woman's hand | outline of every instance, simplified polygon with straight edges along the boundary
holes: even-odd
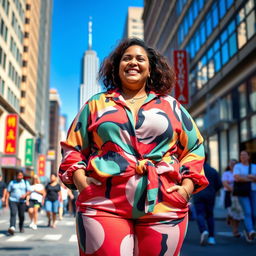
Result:
[[[191,195],[194,189],[194,185],[192,180],[188,178],[183,179],[183,180],[181,185],[175,185],[166,190],[168,191],[166,192],[170,193],[175,191],[179,193],[182,196],[188,201],[189,201]]]
[[[186,186],[179,185],[175,185],[173,186],[168,189],[167,190],[168,193],[171,193],[175,191],[179,193],[186,201],[189,201],[190,197],[190,195],[185,187]]]
[[[100,182],[94,178],[93,177],[89,177],[85,176],[84,170],[83,169],[79,169],[75,171],[73,175],[73,181],[77,188],[80,193],[84,188],[85,188],[91,184],[93,183],[94,184],[100,186],[101,184],[101,182]]]

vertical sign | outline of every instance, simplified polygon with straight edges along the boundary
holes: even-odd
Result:
[[[25,154],[25,166],[32,166],[34,161],[34,139],[32,138],[28,138],[30,139],[26,139]]]
[[[184,50],[174,50],[173,56],[174,60],[174,67],[176,75],[175,95],[175,98],[182,104],[188,104],[189,102],[188,80],[188,73],[187,56],[187,52]]]
[[[45,155],[41,154],[38,156],[38,176],[45,176],[45,171],[46,159]]]
[[[5,140],[5,144],[4,153],[9,155],[13,155],[17,154],[17,150],[18,134],[18,122],[19,118],[17,114],[8,114],[6,118],[6,129]]]

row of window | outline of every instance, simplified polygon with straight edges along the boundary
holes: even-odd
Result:
[[[4,70],[6,67],[6,54],[2,48],[1,47],[0,45],[0,67],[1,65]]]
[[[226,13],[233,3],[234,0],[217,0],[219,1],[214,1],[210,9],[203,20],[202,20],[194,34],[194,35],[187,44],[186,49],[190,53],[190,57],[192,60],[200,49],[202,45],[206,42],[207,38],[211,35],[213,31],[217,26],[222,18],[224,17]],[[178,33],[178,39],[179,43],[182,43],[188,32],[188,29],[186,29],[186,26],[181,26]]]
[[[179,26],[178,31],[178,43],[181,44],[188,33],[190,28],[193,26],[194,22],[197,18],[199,14],[203,8],[205,4],[205,1],[203,0],[193,0],[192,4],[190,6],[187,11],[185,16]]]
[[[9,7],[10,5],[9,0],[0,0],[0,4],[4,10],[7,16],[9,15]]]
[[[22,64],[22,55],[19,50],[17,46],[17,45],[12,37],[11,36],[10,45],[10,50],[12,53],[17,62],[21,67]]]
[[[21,79],[16,70],[12,64],[13,63],[9,62],[9,70],[8,74],[11,79],[15,84],[19,89],[20,87]]]
[[[241,125],[241,142],[247,141],[252,138],[256,138],[256,128],[255,124],[256,112],[256,75],[246,82],[242,84],[238,87],[234,89],[227,95],[219,99],[209,106],[208,110],[197,117],[195,120],[200,130],[207,129],[207,126],[210,126],[219,122],[232,122],[235,120],[239,120]]]
[[[11,23],[13,27],[15,32],[19,39],[21,44],[23,43],[23,33],[19,24],[18,25],[18,21],[16,17],[15,16],[14,12],[12,12],[12,23]]]
[[[8,103],[12,105],[17,110],[19,110],[19,101],[17,97],[15,95],[10,88],[8,88],[8,92],[7,97]]]
[[[14,0],[15,5],[20,16],[23,23],[24,23],[25,14],[23,8],[22,10],[22,6],[19,0]]]
[[[249,0],[246,4],[238,13],[235,18],[230,21],[228,25],[208,49],[199,61],[195,66],[195,68],[192,67],[191,71],[189,75],[189,79],[192,87],[191,91],[192,96],[196,91],[200,89],[207,83],[209,79],[213,78],[218,71],[238,52],[238,49],[241,49],[256,32],[255,11],[253,1]]]
[[[6,43],[7,41],[8,33],[8,29],[4,22],[4,20],[0,18],[0,34],[4,40]]]

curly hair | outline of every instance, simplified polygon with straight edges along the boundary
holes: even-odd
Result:
[[[151,72],[150,78],[148,78],[146,85],[146,90],[152,90],[157,93],[162,94],[166,94],[170,93],[174,86],[175,82],[175,74],[173,68],[169,66],[165,57],[152,48],[148,47],[142,40],[135,38],[125,39],[119,43],[119,44],[109,56],[105,58],[101,66],[99,73],[99,79],[102,80],[104,85],[107,90],[118,88],[121,88],[121,81],[119,75],[119,66],[121,59],[127,48],[134,45],[137,45],[141,47],[146,51],[149,61],[150,68]]]

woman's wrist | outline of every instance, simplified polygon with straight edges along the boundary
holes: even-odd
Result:
[[[194,185],[192,180],[188,178],[184,178],[186,179],[183,179],[182,184],[182,186],[187,194],[188,194],[188,197],[190,197],[194,190]]]

